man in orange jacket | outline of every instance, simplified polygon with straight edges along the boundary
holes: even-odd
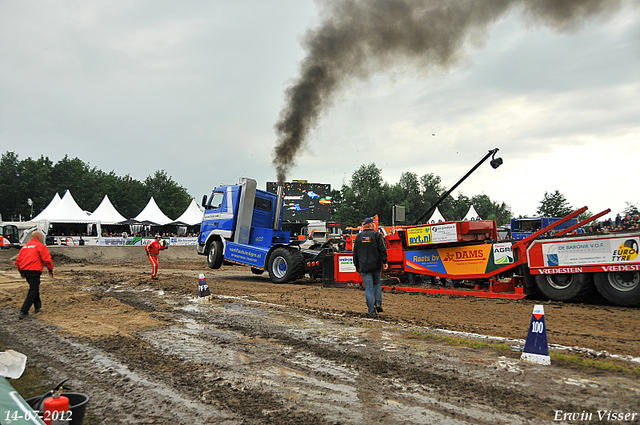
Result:
[[[151,279],[157,280],[158,264],[158,259],[159,251],[166,249],[166,245],[163,240],[160,244],[161,236],[156,233],[155,238],[152,242],[145,246],[145,250],[147,254],[152,267]]]
[[[42,243],[43,235],[40,231],[34,231],[31,236],[31,240],[26,245],[22,247],[15,261],[15,263],[21,275],[26,279],[29,284],[29,290],[21,309],[19,319],[29,317],[29,311],[32,305],[35,307],[35,312],[40,313],[42,304],[39,290],[40,284],[40,280],[44,264],[48,268],[50,276],[54,278],[54,266],[49,252],[46,246]]]

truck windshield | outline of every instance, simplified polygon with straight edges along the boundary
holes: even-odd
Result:
[[[208,209],[215,209],[220,208],[221,205],[224,198],[224,194],[220,192],[214,192],[209,202]]]

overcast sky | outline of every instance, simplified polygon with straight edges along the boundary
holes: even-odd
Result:
[[[21,159],[45,156],[56,162],[66,155],[80,159],[101,170],[142,180],[162,168],[198,200],[218,184],[236,182],[242,175],[256,179],[260,188],[277,177],[271,161],[276,140],[274,127],[285,104],[285,90],[297,79],[305,53],[301,41],[306,31],[320,24],[322,4],[309,0],[229,1],[7,1],[0,3],[0,152],[15,151]],[[361,164],[376,163],[388,183],[395,184],[403,171],[441,175],[443,186],[450,186],[496,146],[505,163],[495,171],[486,163],[455,191],[469,196],[485,194],[495,201],[509,204],[515,215],[533,215],[545,192],[561,191],[573,207],[588,206],[593,214],[608,208],[621,213],[627,201],[640,207],[640,2],[628,0],[616,13],[600,15],[562,31],[529,22],[516,7],[489,27],[485,37],[470,41],[456,65],[445,70],[403,66],[346,84],[312,130],[288,178],[341,186]]]

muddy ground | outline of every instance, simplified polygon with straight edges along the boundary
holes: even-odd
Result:
[[[55,279],[44,276],[41,291],[44,310],[30,319],[18,320],[18,311],[28,288],[11,261],[16,251],[0,251],[0,340],[5,347],[27,354],[29,364],[40,366],[55,379],[71,378],[67,385],[91,397],[87,413],[101,424],[462,424],[625,423],[640,422],[640,349],[639,310],[612,306],[598,300],[589,304],[569,304],[536,300],[514,301],[403,293],[384,293],[384,312],[377,321],[367,317],[363,291],[356,286],[324,289],[319,281],[305,280],[295,284],[275,285],[265,275],[254,275],[246,268],[225,266],[215,271],[206,268],[205,260],[188,247],[174,247],[160,254],[160,280],[149,280],[150,267],[139,247],[57,247],[52,249],[57,270]],[[524,344],[534,304],[544,304],[551,352],[606,360],[619,367],[605,370],[554,360],[550,367],[521,362],[517,349]],[[206,305],[198,299],[198,275],[204,273],[213,296]],[[630,421],[611,420],[605,411],[627,414]]]

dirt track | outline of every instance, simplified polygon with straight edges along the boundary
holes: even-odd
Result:
[[[90,411],[104,423],[197,424],[222,423],[228,424],[437,423],[552,423],[557,412],[592,413],[592,423],[597,423],[598,410],[640,414],[638,374],[554,364],[548,367],[519,362],[519,352],[488,347],[476,349],[446,341],[449,330],[505,338],[485,340],[518,347],[526,335],[534,303],[545,305],[549,343],[640,358],[639,310],[600,304],[567,304],[534,300],[512,301],[390,293],[385,293],[381,321],[367,318],[363,292],[357,287],[323,289],[319,282],[305,281],[291,285],[276,285],[244,268],[224,267],[216,272],[208,269],[192,247],[174,247],[161,254],[160,281],[148,279],[149,267],[139,247],[112,247],[83,251],[83,247],[53,248],[57,279],[42,278],[43,312],[31,319],[17,320],[17,312],[26,292],[26,283],[20,278],[6,250],[0,253],[0,336],[5,346],[27,354],[30,361],[48,369],[56,378],[69,378],[74,390],[91,395]],[[204,272],[214,297],[210,304],[197,303],[198,274]],[[638,367],[638,362],[621,362],[629,368]],[[590,423],[579,420],[565,423]]]

